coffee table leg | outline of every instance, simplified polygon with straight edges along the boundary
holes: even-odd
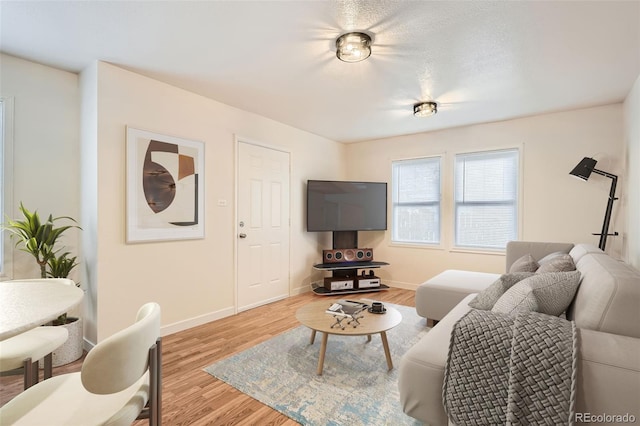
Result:
[[[328,337],[328,333],[323,333],[322,341],[318,360],[317,373],[318,375],[322,375],[323,369],[324,360],[325,356]]]
[[[367,342],[371,342],[372,338],[370,334],[368,335],[367,336]]]
[[[315,340],[316,332],[316,330],[312,330],[310,341],[310,345],[313,345]]]
[[[392,361],[388,344],[387,336],[385,331],[380,332],[385,354],[388,366],[388,369],[391,370],[393,369],[393,365]]]

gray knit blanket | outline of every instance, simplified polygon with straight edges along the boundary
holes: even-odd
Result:
[[[481,310],[472,310],[457,322],[452,333],[443,389],[443,403],[450,420],[458,426],[474,425],[573,425],[575,400],[577,347],[575,323],[563,319],[534,312],[523,312],[514,317]]]

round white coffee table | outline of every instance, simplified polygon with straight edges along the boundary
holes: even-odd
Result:
[[[322,373],[328,338],[329,334],[349,336],[367,336],[370,342],[372,334],[380,334],[389,370],[393,369],[393,365],[389,349],[386,331],[391,329],[398,325],[402,319],[400,312],[389,306],[385,306],[387,311],[383,314],[374,314],[365,310],[359,314],[363,317],[358,319],[359,324],[355,329],[352,325],[347,325],[343,328],[335,326],[336,321],[332,315],[325,312],[336,300],[328,300],[324,300],[310,303],[298,309],[296,313],[296,318],[304,325],[312,330],[310,344],[314,344],[316,332],[323,333],[322,341],[318,360],[317,373],[320,376]],[[363,303],[370,304],[370,301],[358,301]]]

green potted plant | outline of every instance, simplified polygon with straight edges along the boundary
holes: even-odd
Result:
[[[47,278],[47,266],[50,260],[56,258],[56,251],[55,246],[58,239],[67,229],[74,228],[82,229],[75,225],[67,225],[59,227],[55,226],[56,221],[65,219],[77,223],[72,217],[54,217],[50,214],[46,221],[42,222],[37,211],[31,212],[20,203],[19,209],[23,215],[24,220],[13,220],[9,219],[2,227],[11,233],[11,238],[17,238],[16,247],[23,245],[20,249],[32,255],[39,266],[41,278]]]
[[[59,255],[48,258],[48,263],[47,278],[67,278],[74,267],[79,264],[76,262],[77,256],[70,257],[70,252],[65,252]],[[55,320],[53,321],[53,325],[62,325],[67,324],[68,320],[67,313],[64,313]],[[76,286],[80,287],[80,284],[76,282]]]
[[[30,212],[21,202],[19,208],[23,216],[21,220],[9,220],[1,227],[10,233],[12,239],[17,239],[16,246],[33,256],[39,268],[41,278],[67,278],[72,269],[78,265],[77,258],[68,252],[56,247],[58,240],[63,233],[71,228],[81,229],[78,225],[70,224],[57,227],[56,223],[61,220],[65,220],[77,223],[73,218],[67,216],[59,217],[48,216],[47,221],[42,221],[37,211]],[[53,353],[53,366],[59,366],[74,361],[82,356],[82,322],[80,318],[69,317],[64,313],[51,323],[66,327],[69,332],[69,340]]]

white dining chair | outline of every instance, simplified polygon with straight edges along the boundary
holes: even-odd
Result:
[[[14,370],[23,369],[23,375],[24,389],[27,389],[39,381],[39,360],[44,358],[44,379],[52,378],[52,353],[64,343],[68,338],[68,330],[62,327],[50,326],[41,326],[4,340],[0,342],[0,372],[5,372]]]
[[[0,422],[3,426],[14,425],[130,425],[138,418],[148,418],[151,426],[161,425],[161,362],[160,307],[157,303],[147,303],[139,309],[135,323],[100,342],[87,354],[80,372],[60,375],[39,383],[19,394],[0,409]]]
[[[43,371],[45,380],[52,377],[52,353],[68,340],[68,331],[62,327],[48,326],[41,326],[4,340],[0,342],[0,373],[14,370],[23,369],[24,390],[39,382],[39,360],[44,359]],[[72,280],[60,278],[49,278],[45,279],[29,279],[11,280],[11,282],[38,282],[53,281],[68,285],[76,285]]]

